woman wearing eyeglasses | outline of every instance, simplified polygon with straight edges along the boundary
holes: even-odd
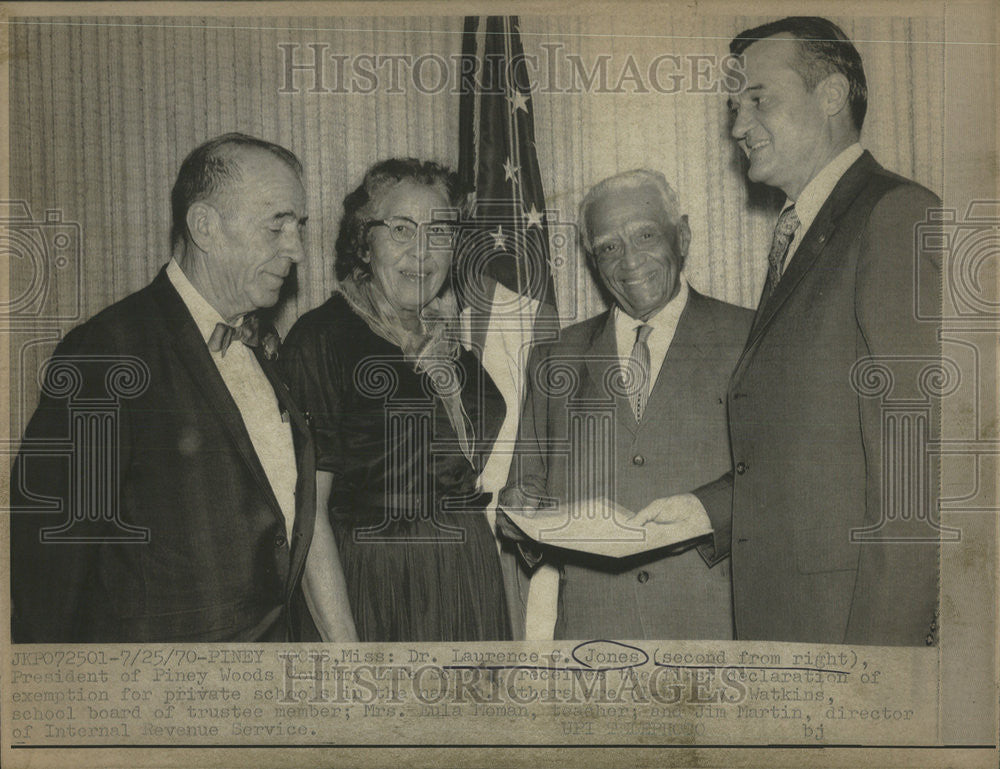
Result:
[[[459,344],[456,303],[449,282],[455,235],[453,210],[457,202],[457,177],[436,163],[394,158],[370,167],[361,185],[346,197],[334,261],[340,288],[329,301],[297,320],[281,352],[284,369],[294,395],[308,413],[317,444],[317,524],[303,580],[308,604],[325,641],[465,641],[510,639],[510,629],[497,550],[483,511],[489,496],[478,492],[477,479],[504,416],[503,399],[475,356]]]

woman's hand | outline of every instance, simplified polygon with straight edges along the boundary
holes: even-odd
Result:
[[[339,553],[328,516],[328,501],[332,485],[332,474],[318,470],[316,480],[316,517],[312,541],[306,562],[303,580],[303,592],[310,612],[323,640],[329,642],[357,642],[358,638],[348,597],[346,583],[340,561]]]

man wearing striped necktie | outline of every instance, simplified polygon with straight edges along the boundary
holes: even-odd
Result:
[[[916,307],[931,307],[941,283],[939,254],[914,234],[941,202],[933,193],[882,168],[858,143],[867,105],[866,79],[859,52],[838,26],[822,18],[794,16],[741,33],[730,45],[731,53],[743,57],[743,86],[729,97],[733,136],[748,158],[750,180],[780,189],[787,199],[775,229],[768,259],[768,276],[749,338],[726,393],[734,464],[727,474],[689,494],[655,502],[638,517],[670,523],[708,515],[714,540],[700,548],[708,563],[731,554],[736,635],[738,639],[888,645],[931,645],[936,643],[939,534],[934,501],[937,484],[927,444],[937,437],[937,398],[930,380],[941,371],[937,323],[917,320]]]
[[[528,384],[515,457],[501,503],[511,509],[547,503],[571,504],[602,497],[628,510],[638,511],[654,499],[708,482],[730,466],[723,394],[752,319],[750,311],[704,296],[688,286],[682,274],[691,234],[675,193],[660,173],[636,169],[604,180],[590,190],[580,206],[581,241],[590,265],[612,306],[607,312],[562,330],[559,341],[538,346],[528,363]],[[683,546],[614,559],[562,548],[541,550],[541,564],[525,545],[522,581],[533,571],[528,602],[528,638],[725,639],[732,637],[729,567],[725,561],[708,570],[690,542]]]

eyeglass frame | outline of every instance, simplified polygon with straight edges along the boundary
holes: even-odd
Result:
[[[363,227],[366,237],[373,227],[384,226],[388,229],[390,240],[400,245],[405,245],[414,241],[420,233],[422,229],[432,225],[447,226],[450,230],[449,236],[450,240],[448,246],[453,248],[456,243],[458,232],[457,224],[452,221],[441,219],[433,219],[427,222],[417,222],[409,217],[401,215],[379,220],[369,220],[364,223]],[[406,222],[414,227],[413,235],[403,241],[394,235],[393,222],[395,222]],[[443,237],[440,233],[431,233],[431,237]]]

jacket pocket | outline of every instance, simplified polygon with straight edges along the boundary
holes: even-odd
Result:
[[[793,535],[797,570],[801,573],[816,573],[857,569],[861,544],[851,542],[849,529],[842,526],[826,526],[814,528],[794,530]]]

